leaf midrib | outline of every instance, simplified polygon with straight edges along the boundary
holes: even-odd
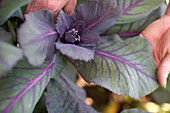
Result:
[[[90,25],[87,27],[85,28],[88,29],[89,29],[97,24],[108,14],[111,9],[110,7],[104,14],[103,16],[98,19],[98,20],[94,22]]]
[[[124,15],[124,14],[133,8],[139,3],[143,1],[144,0],[140,0],[138,1],[131,6],[129,7],[125,10],[124,10],[122,14]]]
[[[6,110],[2,110],[6,113],[9,112],[16,103],[21,99],[22,99],[23,96],[35,85],[42,79],[51,68],[55,63],[56,55],[54,55],[50,64],[45,68],[44,68],[43,72],[40,73],[40,74],[30,81],[29,80],[30,84],[25,88],[24,89],[24,90],[18,94],[14,100],[13,100],[7,108],[4,109]]]
[[[107,53],[102,52],[97,50],[95,50],[95,54],[98,54],[106,57],[110,59],[114,59],[120,62],[122,62],[128,65],[133,68],[137,71],[138,71],[143,74],[147,77],[151,78],[152,80],[157,81],[155,79],[144,72],[143,72],[135,66],[129,62],[126,61],[126,60],[118,58],[118,57],[111,55]]]

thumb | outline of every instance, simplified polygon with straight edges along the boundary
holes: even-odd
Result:
[[[165,88],[166,86],[167,81],[166,80],[168,77],[168,75],[170,71],[170,53],[168,53],[163,60],[158,69],[157,74],[158,81],[160,85],[161,86]]]

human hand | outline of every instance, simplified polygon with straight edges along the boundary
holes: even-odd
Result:
[[[158,69],[157,74],[158,81],[159,83],[162,87],[166,87],[166,80],[168,77],[169,72],[170,74],[170,4],[166,12],[166,13],[163,17],[149,25],[141,34],[141,36],[142,36],[150,42],[151,47],[155,63]]]
[[[41,9],[52,10],[53,14],[56,15],[63,7],[64,12],[71,15],[74,11],[77,1],[78,0],[33,0],[32,2],[27,5],[26,11],[25,13],[35,12]]]

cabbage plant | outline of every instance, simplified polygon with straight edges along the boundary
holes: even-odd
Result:
[[[30,113],[34,111],[37,103],[43,95],[47,95],[45,101],[46,107],[49,113],[96,113],[96,111],[85,103],[86,95],[85,91],[75,84],[76,78],[76,74],[79,73],[87,83],[94,83],[115,93],[121,95],[127,95],[135,99],[140,98],[149,94],[158,88],[158,84],[156,74],[157,69],[154,62],[149,42],[139,35],[149,24],[163,15],[165,5],[163,0],[82,0],[78,0],[78,4],[73,15],[67,15],[61,10],[58,15],[56,21],[54,21],[52,11],[42,9],[36,12],[23,15],[23,7],[32,0],[0,0],[0,75],[0,112],[5,113]]]

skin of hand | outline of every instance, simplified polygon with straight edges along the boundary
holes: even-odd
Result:
[[[155,63],[158,69],[157,74],[158,81],[161,87],[166,87],[166,80],[168,77],[169,72],[170,74],[170,3],[165,14],[163,17],[155,21],[148,26],[140,35],[150,42],[151,47]]]
[[[35,12],[41,9],[52,10],[53,14],[56,15],[57,15],[57,14],[63,7],[64,12],[71,15],[74,11],[77,1],[78,0],[33,0],[32,2],[27,5],[26,12],[25,12],[26,14],[29,13]]]

